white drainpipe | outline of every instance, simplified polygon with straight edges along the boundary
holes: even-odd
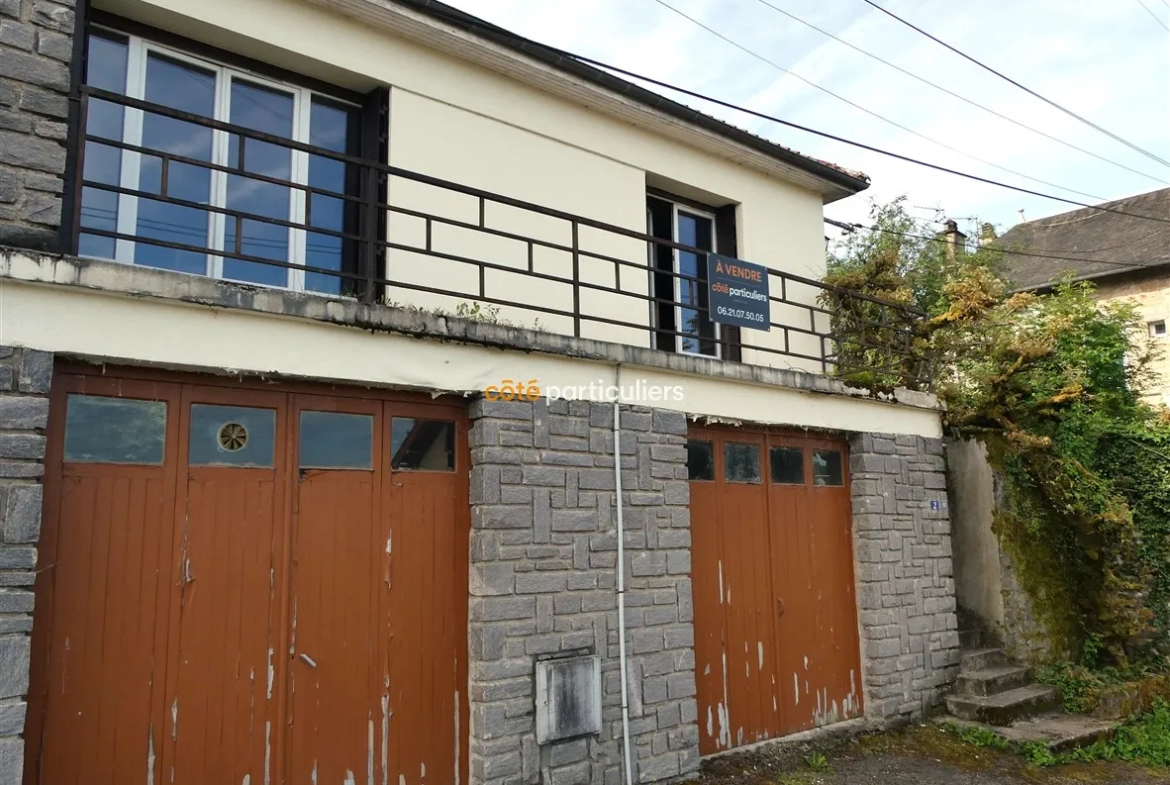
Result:
[[[620,440],[620,402],[614,401],[613,424],[615,471],[615,498],[617,521],[617,573],[616,580],[618,619],[623,748],[624,752],[623,758],[626,785],[633,785],[633,769],[631,755],[628,696],[625,603],[624,521],[623,516]]]

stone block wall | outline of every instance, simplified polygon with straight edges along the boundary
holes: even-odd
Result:
[[[43,250],[65,250],[58,248],[58,230],[62,216],[62,198],[66,158],[66,144],[75,15],[74,0],[0,0],[0,244]]]
[[[0,783],[20,783],[23,762],[23,733],[26,710],[25,698],[28,690],[34,583],[43,498],[41,480],[44,470],[45,434],[48,416],[48,392],[52,374],[53,356],[44,352],[0,346]]]
[[[959,641],[943,440],[904,435],[860,434],[851,438],[851,472],[856,574],[867,717],[887,721],[921,717],[942,699],[959,672]]]
[[[616,529],[612,405],[541,400],[534,403],[479,400],[471,406],[472,510],[470,639],[471,781],[477,785],[618,785],[622,782],[620,689],[616,600]],[[690,574],[690,518],[685,443],[687,425],[682,413],[623,407],[621,449],[626,555],[627,638],[631,736],[636,761],[635,782],[668,781],[695,773],[699,761]],[[535,740],[534,673],[536,658],[587,649],[601,655],[603,724],[600,735],[540,746]]]

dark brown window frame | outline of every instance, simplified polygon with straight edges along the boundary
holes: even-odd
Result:
[[[81,224],[81,184],[84,173],[79,165],[83,131],[81,127],[81,88],[85,83],[88,40],[91,34],[137,36],[186,53],[260,76],[304,88],[325,99],[347,104],[356,110],[358,122],[354,132],[358,158],[379,162],[389,162],[389,89],[382,86],[364,94],[297,72],[286,69],[116,14],[93,8],[90,0],[79,0],[76,10],[65,173],[61,223],[58,236],[59,250],[67,254],[77,255]],[[382,173],[372,173],[357,184],[362,195],[372,192],[377,201],[387,201],[388,178]],[[376,216],[367,214],[358,216],[359,232],[368,237],[384,236],[387,219],[381,210]],[[385,277],[385,251],[365,242],[363,250],[374,254],[375,276]]]

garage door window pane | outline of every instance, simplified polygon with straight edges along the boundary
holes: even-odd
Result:
[[[166,402],[74,394],[69,394],[67,404],[65,438],[65,460],[73,462],[92,462],[161,465],[164,461],[166,422]]]
[[[690,480],[714,480],[715,471],[714,464],[713,444],[709,441],[687,441],[687,463]]]
[[[746,483],[759,483],[761,479],[760,468],[760,450],[759,445],[735,443],[729,443],[724,444],[725,481],[729,482]]]
[[[781,484],[804,485],[803,465],[803,450],[799,448],[781,447],[775,447],[770,449],[770,459],[771,479],[773,483]]]
[[[300,468],[367,469],[372,469],[372,451],[373,417],[366,415],[312,411],[302,411],[300,417]]]
[[[843,486],[842,455],[840,451],[830,450],[818,450],[813,452],[813,477],[815,486]]]
[[[455,463],[454,456],[454,440],[455,430],[453,422],[444,421],[394,417],[392,423],[391,465],[393,470],[453,471]]]
[[[274,465],[275,441],[275,410],[256,408],[193,404],[191,408],[191,423],[189,439],[189,463],[193,466],[221,466],[270,468]]]

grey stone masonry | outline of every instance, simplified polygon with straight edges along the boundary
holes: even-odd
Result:
[[[26,709],[25,697],[28,692],[34,580],[43,498],[41,480],[44,471],[45,431],[48,417],[48,394],[52,373],[53,355],[44,352],[0,346],[0,783],[17,783],[21,781],[23,754],[22,734]]]
[[[62,198],[66,159],[66,143],[75,15],[74,0],[0,0],[0,244],[43,250],[57,250],[57,231],[62,219]]]
[[[472,511],[470,628],[471,782],[475,785],[616,785],[622,782],[621,723],[616,582],[617,553],[612,404],[540,400],[535,403],[478,400],[471,406]],[[681,413],[622,407],[620,444],[625,537],[628,679],[635,782],[663,782],[696,773],[699,761],[690,571],[689,485],[685,459],[686,418]],[[601,655],[603,724],[600,734],[539,746],[535,737],[534,670],[539,657],[586,650]]]
[[[851,473],[856,572],[867,717],[887,721],[921,717],[941,700],[958,675],[959,643],[943,440],[904,435],[860,434],[851,438]]]

